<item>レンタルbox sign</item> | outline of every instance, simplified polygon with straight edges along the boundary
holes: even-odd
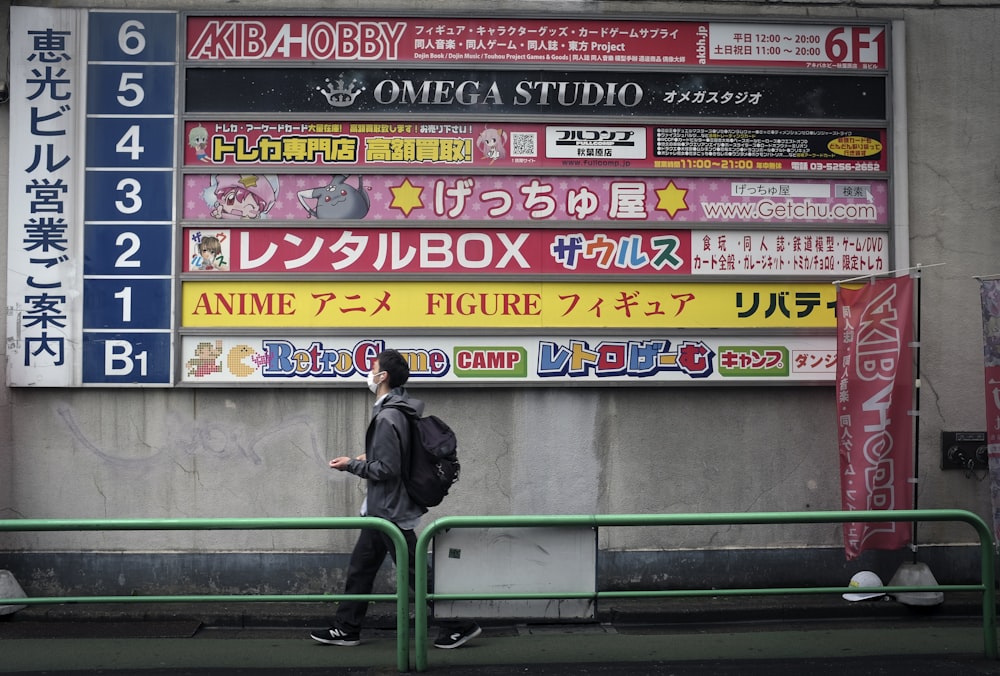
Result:
[[[7,382],[12,386],[342,385],[365,371],[378,346],[405,347],[415,376],[448,384],[833,383],[833,280],[893,270],[896,236],[892,172],[898,149],[890,118],[889,23],[804,23],[549,17],[230,16],[168,11],[62,9],[11,7],[10,198],[8,221]]]

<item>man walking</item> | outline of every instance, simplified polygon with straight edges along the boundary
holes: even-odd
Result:
[[[385,349],[378,355],[368,376],[368,387],[376,397],[371,421],[366,432],[365,453],[355,458],[343,456],[335,458],[328,463],[332,469],[349,472],[367,480],[367,493],[360,514],[383,518],[397,524],[405,537],[409,554],[409,586],[413,590],[416,536],[414,531],[426,509],[411,500],[403,483],[404,459],[409,457],[410,447],[409,420],[403,408],[409,409],[419,416],[424,410],[424,402],[409,397],[404,387],[409,377],[409,368],[405,359],[397,350]],[[344,594],[370,594],[376,577],[387,553],[395,560],[395,551],[389,537],[380,531],[364,529],[360,533],[349,562]],[[312,639],[327,645],[355,646],[360,644],[360,633],[368,605],[368,601],[343,601],[339,604],[332,627],[311,632]],[[442,622],[434,647],[446,649],[457,648],[479,635],[482,630],[476,622]]]

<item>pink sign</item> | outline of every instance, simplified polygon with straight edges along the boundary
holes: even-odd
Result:
[[[913,475],[913,420],[909,414],[913,405],[913,280],[909,277],[875,280],[856,290],[838,288],[837,313],[837,410],[843,511],[913,509],[913,490],[909,481]],[[847,559],[854,559],[867,549],[899,549],[910,541],[911,527],[908,522],[880,522],[844,523],[844,542]]]
[[[987,448],[994,536],[1000,538],[1000,280],[996,279],[981,280],[981,298],[983,329],[984,352],[985,408],[987,426]]]
[[[255,220],[372,220],[416,223],[482,220],[526,222],[713,223],[725,224],[802,223],[887,225],[887,181],[871,179],[801,180],[792,179],[762,180],[715,178],[572,176],[393,175],[299,174],[293,175],[237,173],[184,176],[184,219]]]

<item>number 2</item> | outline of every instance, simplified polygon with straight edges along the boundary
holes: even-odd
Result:
[[[115,247],[121,247],[127,244],[128,246],[119,256],[116,260],[115,265],[116,268],[136,268],[141,267],[141,261],[131,258],[138,253],[140,246],[140,238],[134,232],[122,232],[117,237],[115,243]]]

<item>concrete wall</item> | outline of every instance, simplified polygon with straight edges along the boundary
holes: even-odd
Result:
[[[831,510],[840,508],[834,387],[711,388],[683,387],[488,389],[412,389],[434,412],[453,423],[462,441],[463,476],[453,497],[430,515],[484,514]],[[98,517],[103,518],[355,515],[362,499],[358,479],[326,469],[326,458],[361,451],[370,398],[360,378],[357,389],[0,389],[0,518]],[[983,477],[939,469],[941,430],[985,430],[981,327],[977,275],[1000,274],[1000,139],[997,35],[1000,30],[1000,2],[929,0],[922,2],[468,2],[461,7],[473,14],[528,10],[616,15],[895,19],[905,20],[909,166],[895,169],[909,181],[910,264],[928,265],[922,280],[921,415],[919,442],[920,508],[967,508],[990,518],[989,486]],[[0,540],[0,569],[41,554],[167,552],[203,555],[229,551],[277,556],[349,553],[354,532],[153,533],[17,534]],[[699,567],[730,559],[735,550],[765,551],[775,577],[810,555],[842,546],[839,526],[603,530],[600,547],[642,554],[644,567],[668,560],[647,553],[699,549]],[[453,10],[452,2],[162,2],[160,7],[212,11],[343,10],[400,14],[417,9]],[[970,528],[950,524],[924,524],[919,530],[921,545],[961,545],[975,541]],[[8,105],[0,105],[0,216],[7,218]],[[25,2],[16,4],[124,7],[126,2]],[[0,239],[0,258],[6,259],[6,237]],[[671,579],[682,582],[685,573],[671,570]],[[934,570],[942,582],[949,572]],[[9,3],[1,2],[5,22]]]

